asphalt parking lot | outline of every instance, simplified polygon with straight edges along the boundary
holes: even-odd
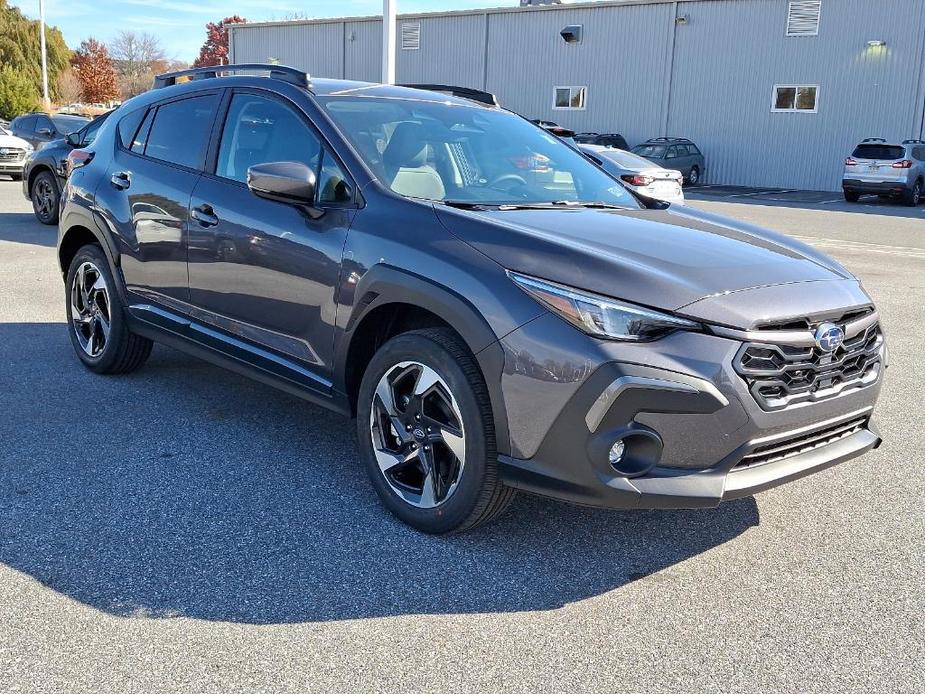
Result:
[[[873,453],[804,480],[708,511],[619,513],[585,509],[522,495],[501,521],[459,538],[422,537],[389,516],[379,505],[356,460],[351,421],[159,346],[144,369],[128,377],[95,377],[79,366],[66,335],[62,285],[54,260],[55,229],[37,224],[18,184],[0,178],[0,688],[6,692],[59,691],[445,691],[900,692],[925,692],[925,442],[925,359],[925,206],[914,210],[872,199],[857,205],[703,189],[692,196],[692,204],[797,235],[829,252],[858,274],[879,304],[890,342],[891,364],[877,419],[886,443]]]

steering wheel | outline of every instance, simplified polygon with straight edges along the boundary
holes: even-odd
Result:
[[[502,187],[501,184],[509,183],[513,183],[520,186],[526,186],[527,184],[526,180],[522,177],[516,174],[508,173],[510,174],[504,174],[493,180],[488,186],[492,188],[499,188],[508,192],[510,188]],[[513,188],[514,186],[509,187]]]

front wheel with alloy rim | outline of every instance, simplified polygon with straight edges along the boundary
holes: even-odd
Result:
[[[32,184],[31,191],[31,199],[35,216],[42,224],[51,225],[58,223],[60,194],[54,175],[48,171],[43,171],[36,176]]]
[[[687,182],[688,186],[694,186],[698,185],[700,178],[700,173],[699,168],[695,166],[691,170],[688,176]]]
[[[151,341],[130,331],[126,322],[121,301],[107,260],[101,248],[95,245],[86,245],[79,250],[71,262],[66,281],[66,307],[71,341],[77,355],[85,366],[94,372],[107,374],[126,373],[136,370],[147,360],[152,348]]]
[[[475,359],[452,330],[441,328],[411,331],[390,339],[373,357],[362,380],[357,405],[358,439],[360,452],[374,486],[383,503],[403,521],[423,532],[438,534],[463,531],[494,518],[505,509],[515,493],[499,479],[492,413],[486,385]]]

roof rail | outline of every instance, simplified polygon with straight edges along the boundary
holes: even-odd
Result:
[[[479,102],[491,106],[498,107],[500,105],[495,95],[491,93],[471,88],[448,85],[432,84],[401,84],[402,87],[445,93],[455,96]]]
[[[291,67],[273,64],[245,63],[192,68],[158,75],[154,78],[153,89],[157,89],[177,84],[180,78],[187,77],[193,80],[212,78],[231,73],[249,71],[268,71],[270,77],[283,81],[308,90],[312,89],[310,76],[305,72]]]
[[[647,143],[660,142],[682,142],[689,143],[692,141],[687,138],[683,137],[656,137],[650,139],[646,141]]]
[[[919,139],[907,139],[902,142],[902,144],[925,145],[925,140]]]
[[[873,137],[869,138],[865,138],[862,142],[863,143],[874,142],[879,142],[886,143],[886,139],[885,138],[877,137]]]

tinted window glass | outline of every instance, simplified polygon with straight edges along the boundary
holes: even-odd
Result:
[[[642,157],[649,159],[661,159],[665,157],[667,147],[663,145],[639,145],[631,150],[632,152]]]
[[[51,120],[48,116],[42,115],[36,117],[34,128],[37,131],[44,128],[54,131],[54,127]]]
[[[72,116],[62,116],[54,116],[50,119],[58,133],[65,135],[78,131],[89,123],[90,119]]]
[[[397,193],[412,198],[493,204],[577,202],[599,202],[633,208],[639,206],[626,190],[564,141],[518,117],[503,111],[475,106],[461,100],[438,102],[354,96],[327,96],[317,98],[353,143],[357,151],[384,184]]]
[[[920,161],[925,161],[925,147],[915,147],[913,150],[913,157]]]
[[[884,160],[892,160],[901,159],[904,155],[905,151],[903,147],[880,144],[862,144],[855,149],[852,156],[856,158]]]
[[[280,161],[295,161],[302,162],[317,172],[321,150],[319,140],[293,110],[277,100],[250,94],[236,94],[232,99],[223,130],[216,173],[222,177],[245,182],[248,168],[257,164]]]
[[[122,118],[119,122],[118,128],[120,141],[124,148],[131,149],[132,145],[132,141],[145,114],[145,109],[142,108],[130,113]]]
[[[103,116],[91,122],[83,132],[81,143],[82,146],[88,146],[94,142],[100,129],[107,119],[107,116]]]
[[[12,125],[16,128],[21,130],[30,131],[34,131],[35,120],[35,116],[27,116],[17,119]]]
[[[346,203],[351,201],[352,193],[347,177],[337,162],[329,152],[324,151],[318,187],[320,203]]]
[[[150,157],[191,168],[200,168],[209,138],[211,127],[215,117],[217,102],[217,95],[205,95],[165,104],[158,107],[145,147],[145,154]]]
[[[156,112],[156,108],[152,108],[148,112],[141,126],[138,130],[136,135],[132,139],[130,147],[131,151],[137,153],[144,154],[145,146],[154,116]]]
[[[680,146],[673,146],[668,149],[665,159],[671,159],[676,158],[680,156]]]

